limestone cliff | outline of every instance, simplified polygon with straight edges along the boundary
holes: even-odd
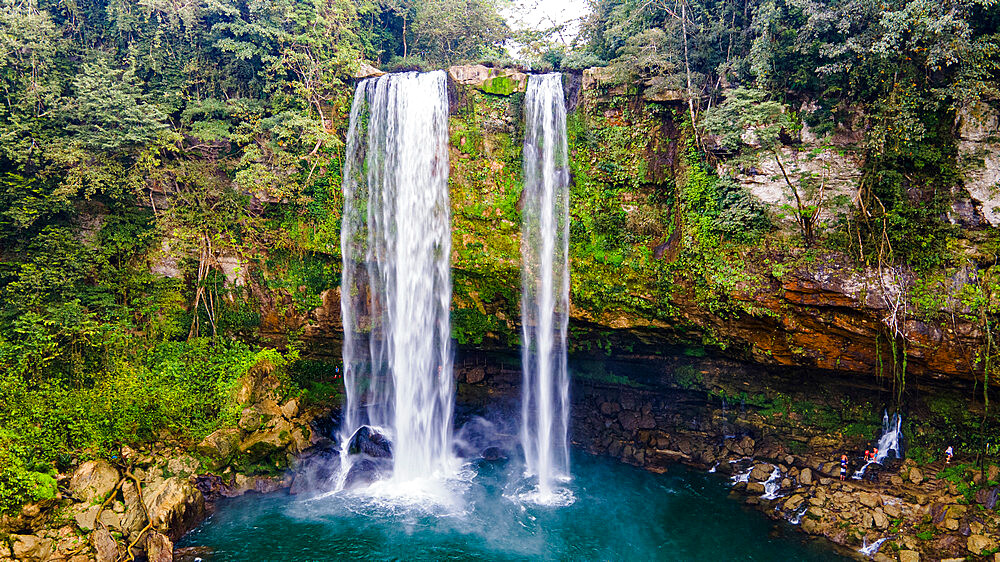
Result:
[[[964,261],[952,260],[933,272],[861,261],[837,245],[838,229],[852,214],[864,164],[858,148],[865,125],[864,112],[854,108],[833,130],[821,135],[805,124],[776,151],[735,158],[712,148],[712,138],[702,139],[704,151],[692,143],[687,107],[678,95],[652,84],[617,84],[601,68],[565,75],[572,166],[571,229],[573,352],[660,346],[676,342],[708,345],[759,363],[820,368],[879,376],[901,370],[930,378],[981,379],[980,357],[986,334],[971,298],[996,299],[992,270],[997,168],[996,115],[987,106],[960,111],[955,128],[965,183],[955,186],[950,218],[957,228],[953,244]],[[453,333],[459,345],[486,349],[518,344],[519,222],[523,96],[528,76],[519,70],[469,66],[449,68],[454,290]],[[334,231],[324,246],[300,253],[261,248],[258,257],[219,255],[217,260],[232,285],[244,284],[261,309],[260,334],[273,341],[283,342],[290,331],[316,351],[336,355],[339,345],[339,252]],[[792,213],[793,195],[784,176],[820,179],[824,194],[816,222],[821,244],[803,246]],[[153,272],[180,276],[171,240],[165,240]],[[746,130],[742,142],[753,149],[754,130]],[[331,119],[332,130],[342,131],[347,123]]]

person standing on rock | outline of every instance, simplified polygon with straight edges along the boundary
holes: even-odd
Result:
[[[840,480],[844,481],[846,478],[847,470],[848,458],[846,454],[842,454],[840,461],[841,465],[840,476]]]
[[[946,450],[945,452],[946,458],[946,464],[950,464],[950,462],[953,456],[953,447],[949,445]]]
[[[871,460],[871,452],[870,450],[866,450],[864,454],[865,461],[868,462]]]

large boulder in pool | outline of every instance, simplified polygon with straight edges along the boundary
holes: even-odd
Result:
[[[493,462],[507,460],[507,454],[500,447],[490,446],[482,451],[481,456],[483,460]]]
[[[374,458],[392,458],[392,445],[389,439],[375,429],[367,425],[359,428],[350,439],[348,445],[348,454],[353,455],[362,454]]]
[[[345,478],[343,489],[348,490],[367,486],[376,481],[388,477],[391,473],[391,464],[386,460],[366,458],[360,458],[352,464]]]
[[[333,489],[340,466],[339,450],[332,440],[326,439],[311,450],[308,454],[297,460],[294,466],[295,476],[289,492],[294,495],[315,491],[325,491]]]

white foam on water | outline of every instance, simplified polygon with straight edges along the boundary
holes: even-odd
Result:
[[[877,540],[870,544],[868,544],[866,539],[863,539],[863,544],[862,548],[857,551],[865,556],[869,557],[873,557],[878,551],[881,546],[890,537],[884,537]]]
[[[771,500],[781,497],[778,493],[780,489],[781,474],[779,468],[775,467],[768,479],[764,484],[765,493],[761,497],[762,499]]]
[[[808,506],[809,505],[805,504],[789,519],[789,523],[793,525],[799,525],[803,517],[808,510]]]
[[[348,490],[338,489],[293,504],[292,513],[298,517],[309,518],[346,510],[361,516],[390,517],[411,516],[461,517],[471,511],[464,498],[476,474],[475,470],[466,465],[448,473],[432,474],[427,477],[403,480],[391,478],[376,481],[367,486]]]
[[[745,472],[741,473],[734,474],[731,478],[734,484],[741,482],[749,482],[749,478],[752,471],[752,467]]]
[[[543,493],[538,487],[531,490],[508,498],[513,500],[517,503],[526,504],[531,504],[548,507],[565,507],[573,504],[576,500],[575,494],[570,489],[562,487],[554,487]]]

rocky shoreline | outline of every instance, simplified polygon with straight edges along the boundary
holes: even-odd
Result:
[[[989,465],[979,471],[963,465],[960,457],[948,472],[941,462],[918,466],[911,460],[887,462],[885,467],[871,466],[862,480],[839,481],[839,454],[850,455],[852,472],[860,467],[864,442],[842,434],[816,429],[795,413],[765,410],[742,403],[726,403],[721,381],[736,381],[751,392],[759,379],[780,387],[780,377],[760,378],[750,367],[726,360],[705,359],[694,361],[644,358],[626,369],[637,374],[635,380],[616,375],[614,366],[600,377],[579,368],[573,391],[573,441],[577,447],[655,472],[662,472],[675,463],[718,472],[733,479],[732,497],[773,517],[796,524],[801,531],[863,559],[862,548],[878,543],[878,550],[866,553],[877,560],[1000,560],[1000,518],[995,510],[1000,494],[1000,467]],[[174,549],[174,542],[200,522],[221,498],[286,489],[292,494],[331,484],[339,463],[330,410],[304,409],[296,398],[280,400],[278,380],[264,372],[242,380],[238,398],[245,406],[236,427],[217,430],[199,443],[170,442],[169,436],[141,451],[123,448],[118,459],[86,461],[57,479],[60,492],[54,499],[24,506],[20,513],[0,518],[0,560],[47,561],[192,560],[200,553]],[[508,358],[471,356],[456,363],[459,402],[474,409],[516,397],[520,374]],[[677,373],[697,373],[697,386]]]
[[[911,460],[894,460],[868,467],[862,480],[851,478],[863,464],[865,441],[838,431],[823,431],[809,425],[794,411],[769,411],[739,402],[728,404],[718,395],[735,395],[730,384],[745,388],[743,402],[763,384],[780,396],[797,388],[814,401],[822,398],[795,374],[785,381],[775,373],[762,374],[746,364],[708,358],[696,361],[643,358],[624,371],[645,374],[629,380],[615,374],[615,366],[602,367],[598,378],[577,377],[573,390],[573,441],[577,447],[655,472],[663,472],[675,462],[728,475],[733,481],[732,497],[773,517],[793,523],[803,532],[830,542],[832,547],[861,558],[907,562],[941,560],[1000,560],[1000,515],[995,511],[1000,497],[1000,467],[988,465],[976,470],[957,457],[946,471],[943,460],[920,466]],[[517,389],[516,373],[500,364],[467,365],[464,382],[494,400]],[[831,395],[843,400],[848,392],[860,392],[854,380],[828,377],[825,383]],[[849,478],[840,482],[840,454],[850,456]],[[862,549],[879,541],[878,548],[862,554]],[[466,397],[478,395],[467,388]]]
[[[224,497],[236,497],[252,491],[260,494],[294,486],[298,469],[330,443],[320,434],[327,410],[300,410],[299,400],[293,397],[279,404],[279,381],[271,375],[257,370],[243,379],[236,398],[246,406],[242,411],[237,427],[220,429],[197,444],[171,440],[169,433],[142,451],[124,447],[112,463],[103,459],[83,461],[70,473],[57,476],[58,493],[52,499],[23,506],[20,512],[0,517],[0,561],[56,562],[143,560],[166,562],[183,558],[183,552],[175,552],[174,543],[211,513],[215,502]]]
[[[577,442],[593,453],[607,455],[646,469],[661,472],[676,461],[699,469],[716,471],[733,477],[733,496],[773,517],[797,524],[803,532],[826,539],[861,556],[873,556],[875,560],[999,560],[1000,516],[995,510],[1000,489],[1000,468],[993,464],[978,470],[955,462],[946,473],[943,460],[919,467],[911,460],[886,462],[884,466],[870,464],[863,479],[855,480],[853,474],[864,462],[859,442],[820,433],[809,435],[793,422],[768,419],[751,412],[725,412],[720,408],[706,408],[700,418],[683,405],[684,399],[672,401],[657,393],[601,386],[583,387],[585,408],[577,408]],[[841,482],[839,456],[843,450],[852,460],[848,479]],[[882,539],[877,552],[859,553],[863,548]],[[794,448],[806,450],[794,455],[789,448],[793,443],[802,444]]]

